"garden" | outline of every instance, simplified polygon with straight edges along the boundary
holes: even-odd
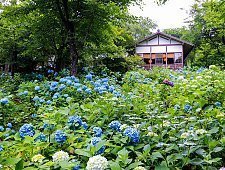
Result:
[[[83,69],[83,74],[78,76],[70,76],[65,70],[59,73],[49,70],[44,74],[33,74],[22,76],[18,74],[13,77],[2,74],[0,78],[0,169],[9,170],[62,169],[83,170],[145,170],[154,169],[158,170],[181,169],[223,169],[225,161],[225,122],[224,118],[225,84],[225,72],[212,64],[209,68],[191,69],[186,68],[176,71],[160,68],[156,68],[150,71],[140,69],[126,72],[125,74],[113,73],[107,70],[100,72],[93,72],[87,69]]]

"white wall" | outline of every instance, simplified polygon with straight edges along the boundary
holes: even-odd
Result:
[[[136,47],[136,52],[137,54],[144,53],[150,53],[150,46],[146,46],[148,47]]]
[[[158,45],[158,38],[157,37],[153,39],[149,41],[148,40],[148,45]]]
[[[151,53],[166,53],[166,46],[152,46],[151,49],[152,47]]]
[[[182,52],[182,45],[176,45],[172,46],[168,46],[167,48],[167,52],[169,53],[170,52]]]
[[[159,44],[165,44],[163,45],[168,44],[170,44],[170,40],[168,39],[164,39],[166,38],[159,37]]]

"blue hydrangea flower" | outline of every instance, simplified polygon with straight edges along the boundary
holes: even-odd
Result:
[[[8,123],[7,126],[8,128],[12,128],[12,123]]]
[[[79,83],[74,83],[74,87],[78,88],[79,87],[82,85]]]
[[[112,130],[120,131],[121,123],[118,121],[113,121],[109,124],[109,128],[114,129]]]
[[[9,103],[9,100],[6,98],[4,98],[0,100],[0,103],[4,105]]]
[[[108,78],[103,78],[102,81],[103,83],[107,83],[109,81]]]
[[[73,167],[73,170],[80,170],[80,165],[77,165]]]
[[[123,134],[126,136],[128,136],[132,144],[133,143],[138,143],[140,139],[140,135],[137,129],[131,127],[127,127],[124,131]]]
[[[4,127],[2,126],[0,126],[0,132],[3,132],[4,131]]]
[[[43,127],[41,128],[49,130],[53,130],[54,126],[53,124],[44,123]]]
[[[50,100],[49,100],[45,103],[49,105],[53,102]]]
[[[61,91],[66,88],[66,85],[64,84],[62,84],[57,88]]]
[[[54,77],[57,77],[58,75],[58,73],[56,71],[54,74]]]
[[[115,89],[115,87],[111,85],[110,87],[109,85],[108,91],[112,93]]]
[[[35,89],[35,91],[39,91],[40,90],[40,86],[36,86]]]
[[[61,95],[59,93],[55,93],[52,98],[52,99],[56,99]]]
[[[39,102],[42,103],[46,102],[45,101],[44,99],[40,98],[39,97]]]
[[[66,98],[70,95],[67,94],[62,95]]]
[[[102,129],[99,127],[94,127],[93,130],[95,136],[97,137],[101,137],[102,133]]]
[[[72,86],[72,81],[71,80],[67,80],[66,84],[70,86],[71,84]]]
[[[77,91],[77,92],[81,93],[79,92],[82,92],[82,88],[78,88]]]
[[[39,98],[40,97],[36,96],[31,100],[36,101],[40,100],[39,99]]]
[[[28,91],[24,91],[23,93],[24,95],[28,95]]]
[[[174,107],[175,110],[179,110],[180,108],[180,107],[177,103]]]
[[[35,134],[35,133],[33,125],[29,124],[24,124],[19,130],[20,137],[23,138],[26,136],[31,136],[32,138]]]
[[[188,104],[187,103],[184,107],[184,111],[186,112],[190,112],[192,110],[192,106]]]
[[[55,133],[55,141],[58,143],[64,143],[67,139],[67,138],[66,134],[62,131],[61,130],[57,130]]]
[[[74,129],[76,129],[76,128],[81,126],[82,125],[82,121],[80,117],[81,116],[74,115],[76,116],[71,116],[68,118],[68,122],[67,122],[69,126],[70,127]]]
[[[93,137],[91,140],[91,144],[94,146],[96,146],[101,140],[101,138],[99,137]],[[105,146],[103,146],[96,152],[97,156],[98,154],[102,154],[105,150]]]
[[[54,72],[54,70],[49,69],[47,72],[49,74],[55,73]]]
[[[89,74],[85,76],[87,80],[91,81],[93,76],[91,76],[93,75],[89,73]]]
[[[36,118],[37,116],[37,114],[32,114],[31,116],[32,118]]]
[[[90,88],[88,88],[84,91],[88,94],[91,94],[92,92]]]
[[[45,134],[41,133],[35,140],[36,141],[40,140],[42,142],[46,142],[47,140],[47,138]]]
[[[82,126],[86,131],[88,128],[88,124],[86,122],[82,122]]]
[[[58,82],[54,81],[55,82],[51,82],[51,86],[54,87],[56,87],[58,84]]]
[[[0,152],[4,150],[4,148],[1,144],[0,147]]]
[[[217,107],[221,107],[223,105],[221,103],[217,101],[218,102],[216,102],[213,104]]]

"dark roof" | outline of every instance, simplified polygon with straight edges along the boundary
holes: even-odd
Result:
[[[185,60],[189,53],[190,53],[194,46],[195,45],[191,43],[180,39],[176,37],[172,36],[168,34],[166,34],[162,32],[157,31],[157,32],[151,35],[146,37],[143,39],[139,41],[138,42],[136,45],[144,41],[153,39],[154,38],[159,35],[166,37],[179,42],[183,44],[184,49],[183,53],[184,57],[184,61]]]

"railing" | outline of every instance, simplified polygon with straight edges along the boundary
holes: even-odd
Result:
[[[143,65],[141,66],[145,68],[143,69],[149,70],[154,67],[162,67],[166,68],[166,65],[165,64],[161,65],[163,64],[153,64],[149,65],[151,64],[145,64],[147,65]],[[175,69],[183,68],[183,65],[181,64],[167,64],[167,68],[177,70]]]

